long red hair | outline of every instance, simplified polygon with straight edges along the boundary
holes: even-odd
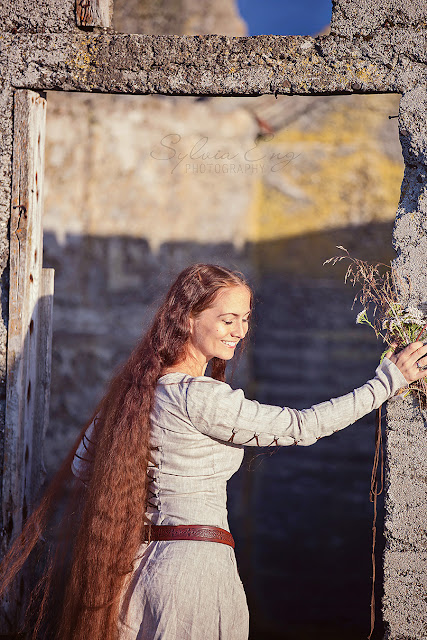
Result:
[[[74,482],[73,496],[72,519],[77,530],[73,542],[60,618],[54,636],[61,640],[116,640],[120,596],[126,579],[132,571],[135,557],[142,540],[147,498],[147,469],[150,453],[150,419],[157,382],[163,370],[177,363],[185,356],[189,334],[189,320],[211,306],[220,288],[242,285],[249,287],[241,274],[216,265],[194,264],[181,272],[169,290],[148,331],[139,341],[128,358],[113,375],[105,394],[84,426],[76,442],[37,508],[30,517],[0,566],[0,594],[4,593],[38,542],[48,523],[61,491],[67,482]],[[96,415],[96,447],[91,477],[87,488],[77,487],[79,482],[72,479],[71,462],[83,434]],[[49,615],[49,593],[56,566],[49,561],[36,591],[45,595],[38,598],[37,613],[32,632],[34,639]],[[211,362],[211,377],[224,381],[226,361],[215,358]]]

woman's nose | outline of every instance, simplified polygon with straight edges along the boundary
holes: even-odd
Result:
[[[242,322],[241,321],[237,323],[233,331],[232,330],[232,335],[239,338],[243,338],[245,335],[245,329]]]

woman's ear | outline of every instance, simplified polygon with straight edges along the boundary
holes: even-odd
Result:
[[[190,335],[193,335],[194,327],[194,319],[190,314],[189,319],[189,325]]]

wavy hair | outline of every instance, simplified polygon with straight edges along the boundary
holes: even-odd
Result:
[[[150,416],[153,406],[157,382],[163,370],[181,361],[185,356],[190,333],[189,316],[195,317],[212,305],[220,288],[244,285],[251,291],[242,274],[217,265],[194,264],[182,271],[170,288],[149,329],[141,338],[126,361],[116,371],[110,381],[107,390],[45,494],[37,508],[30,517],[0,566],[0,593],[4,593],[38,542],[41,535],[46,529],[64,484],[72,480],[71,463],[81,438],[94,417],[98,416],[95,427],[96,445],[91,478],[86,488],[78,488],[79,481],[74,480],[72,516],[75,531],[60,618],[54,636],[61,640],[117,640],[120,597],[126,580],[132,572],[134,560],[142,540],[147,500],[147,469],[150,453]],[[44,594],[38,600],[36,620],[32,626],[32,637],[36,638],[50,614],[49,595],[55,569],[59,562],[57,551],[55,560],[48,563],[36,592]],[[211,362],[211,377],[225,381],[226,360],[213,358]]]

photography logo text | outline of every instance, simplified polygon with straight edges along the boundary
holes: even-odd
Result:
[[[274,151],[263,148],[256,142],[249,148],[233,153],[223,149],[217,149],[210,143],[207,136],[200,137],[195,143],[187,144],[180,134],[168,134],[162,138],[157,148],[149,153],[153,159],[169,163],[171,167],[171,174],[178,170],[185,173],[204,174],[261,174],[268,171],[275,172],[280,171],[300,155],[293,152],[286,153]],[[270,142],[275,136],[271,134],[263,138],[263,142]]]

